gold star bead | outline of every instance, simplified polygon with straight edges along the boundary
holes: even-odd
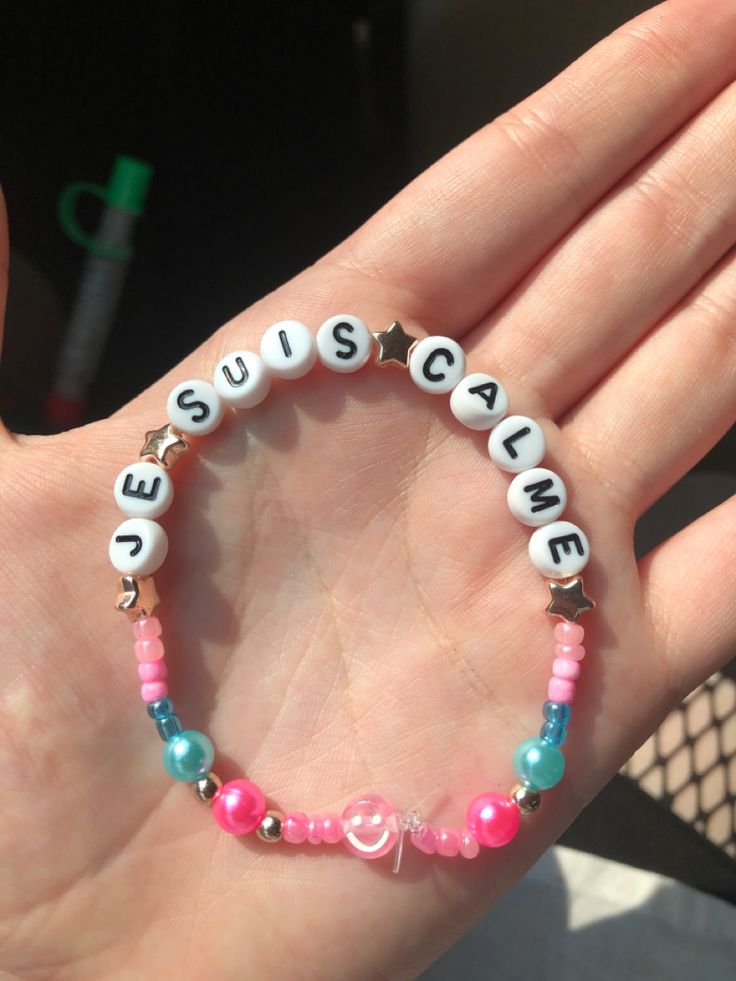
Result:
[[[419,340],[405,332],[400,322],[394,321],[386,331],[372,333],[379,350],[377,354],[375,363],[379,365],[391,363],[404,367],[408,366],[410,351]]]
[[[595,602],[584,594],[584,587],[582,577],[578,576],[568,581],[561,582],[549,580],[548,584],[550,591],[551,599],[545,611],[551,615],[555,615],[572,622],[576,622],[582,613],[595,608]]]
[[[146,441],[140,452],[141,459],[154,461],[167,470],[171,469],[181,456],[189,450],[189,444],[185,438],[172,424],[168,423],[161,428],[145,432]]]
[[[132,621],[150,615],[160,602],[153,577],[149,576],[144,577],[131,575],[122,575],[119,580],[119,590],[116,600],[116,609],[125,613]]]

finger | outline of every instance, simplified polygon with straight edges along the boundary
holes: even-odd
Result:
[[[409,186],[327,259],[332,265],[364,277],[393,292],[399,308],[434,332],[461,334],[479,321],[585,212],[634,165],[703,106],[736,76],[736,5],[715,0],[671,0],[620,28],[535,94],[467,140]]]
[[[615,500],[623,512],[638,517],[705,454],[736,420],[736,249],[700,284],[672,315],[666,319],[561,423],[567,441],[579,453],[602,491]]]
[[[639,563],[639,574],[645,603],[654,632],[656,646],[669,670],[668,678],[661,679],[670,686],[672,699],[680,699],[733,657],[736,646],[736,581],[732,572],[736,561],[736,495],[732,497],[647,554]]]
[[[496,371],[522,378],[542,399],[548,415],[556,418],[572,406],[713,267],[736,241],[736,185],[733,180],[733,161],[736,157],[736,87],[734,83],[623,182],[535,271],[530,283],[523,285],[505,308],[467,337],[468,350],[476,350],[479,364],[493,364]]]

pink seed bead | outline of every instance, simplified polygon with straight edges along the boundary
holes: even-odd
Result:
[[[156,660],[138,664],[138,671],[140,679],[144,682],[149,682],[162,681],[167,675],[167,667],[164,660]]]
[[[322,841],[322,818],[318,816],[308,818],[306,832],[307,841],[313,845],[319,845]]]
[[[147,662],[161,659],[164,655],[164,646],[160,638],[150,638],[152,639],[141,640],[137,641],[134,646],[135,655],[139,662]]]
[[[511,841],[517,833],[519,822],[519,810],[515,803],[507,796],[492,792],[478,795],[469,805],[466,818],[468,828],[480,845],[487,847],[500,847]]]
[[[342,838],[343,831],[340,816],[331,812],[322,817],[321,822],[321,829],[322,839],[325,843],[332,844],[338,843]]]
[[[160,681],[146,682],[141,685],[141,697],[146,702],[155,702],[168,696],[168,686],[166,681]]]
[[[132,626],[133,634],[136,640],[145,640],[154,639],[160,636],[162,632],[162,627],[158,617],[152,616],[141,618],[133,622]]]
[[[236,835],[244,835],[253,831],[258,827],[266,812],[266,800],[259,787],[247,779],[236,779],[223,784],[214,796],[212,803],[212,811],[216,821],[227,832]]]
[[[306,814],[302,812],[292,812],[287,815],[282,827],[282,836],[285,841],[292,844],[301,844],[306,840],[307,834],[307,824],[308,820]]]
[[[556,658],[553,662],[552,669],[554,677],[568,680],[575,681],[580,677],[581,671],[581,665],[579,661],[563,658]]]
[[[555,639],[560,643],[574,645],[581,644],[584,637],[584,628],[580,624],[562,621],[556,624],[554,631]]]
[[[437,830],[432,826],[428,824],[424,824],[416,831],[411,833],[411,841],[418,849],[426,854],[434,854],[437,850]]]
[[[442,856],[447,857],[453,857],[459,854],[460,848],[459,834],[454,830],[446,828],[441,828],[437,837],[437,853]]]
[[[582,660],[585,656],[585,648],[581,645],[573,645],[557,643],[555,646],[554,651],[555,656],[559,658],[566,658],[578,661]]]
[[[465,830],[459,834],[460,846],[460,853],[464,858],[469,859],[477,857],[480,851],[480,846],[474,836],[469,831]]]
[[[549,682],[548,689],[548,698],[552,701],[564,703],[570,703],[574,700],[575,694],[576,686],[574,681],[557,677],[552,677]]]

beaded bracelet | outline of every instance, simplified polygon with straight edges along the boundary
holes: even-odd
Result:
[[[508,414],[508,396],[500,380],[480,372],[465,374],[465,356],[457,341],[432,335],[420,340],[406,333],[399,322],[375,334],[356,316],[340,315],[328,319],[314,336],[303,323],[283,320],[267,328],[260,342],[260,354],[240,349],[229,354],[215,367],[214,385],[202,380],[186,380],[175,387],[167,400],[168,423],[147,433],[139,461],[123,469],[114,483],[115,500],[126,518],[115,531],[109,545],[110,560],[121,575],[116,607],[131,619],[143,699],[164,743],[164,765],[172,778],[192,784],[198,800],[211,806],[215,819],[225,831],[240,836],[254,831],[263,842],[334,844],[342,841],[349,851],[365,858],[379,858],[395,848],[394,871],[398,871],[405,835],[424,853],[474,858],[482,846],[497,848],[515,837],[521,816],[533,813],[540,805],[540,791],[554,787],[562,778],[565,763],[562,751],[584,650],[580,614],[593,608],[579,575],[589,559],[589,542],[578,525],[559,519],[568,501],[565,485],[555,472],[539,466],[545,451],[544,431],[533,418]],[[307,374],[318,358],[328,369],[345,374],[363,367],[376,349],[375,364],[403,366],[421,391],[434,394],[450,393],[450,409],[457,420],[473,431],[490,430],[488,453],[498,467],[514,475],[506,492],[509,509],[520,522],[535,529],[527,546],[532,564],[547,579],[551,599],[544,612],[560,618],[554,629],[554,658],[540,736],[524,740],[514,752],[513,763],[519,783],[506,795],[487,791],[469,804],[464,829],[435,828],[413,810],[399,811],[380,795],[367,794],[349,803],[342,813],[308,817],[305,813],[268,810],[263,792],[249,779],[234,779],[224,784],[211,769],[215,751],[206,734],[183,729],[168,693],[161,622],[152,614],[159,602],[153,576],[166,557],[169,539],[157,519],[170,507],[174,490],[169,471],[190,447],[189,436],[204,436],[217,428],[227,407],[246,410],[261,403],[270,390],[272,376],[294,380]]]

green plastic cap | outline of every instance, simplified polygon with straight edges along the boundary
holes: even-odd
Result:
[[[124,155],[120,155],[115,160],[106,193],[107,204],[136,215],[143,214],[146,199],[153,176],[153,167],[146,162]]]

